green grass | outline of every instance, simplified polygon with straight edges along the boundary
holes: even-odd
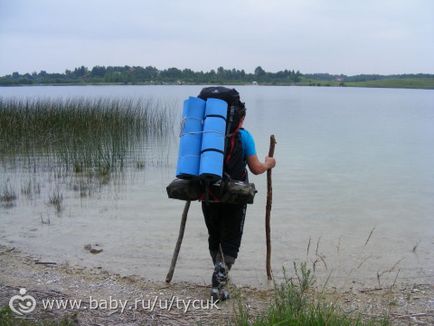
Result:
[[[147,139],[161,139],[173,134],[174,126],[174,111],[168,106],[155,101],[147,100],[109,99],[102,98],[96,99],[85,99],[87,98],[57,100],[47,99],[25,100],[0,98],[0,159],[15,160],[25,160],[36,167],[41,165],[37,162],[33,162],[38,158],[49,160],[50,166],[57,165],[66,170],[80,173],[90,169],[94,174],[104,176],[114,170],[122,169],[126,156],[135,148],[140,146]]]
[[[0,202],[1,206],[8,208],[13,207],[15,204],[16,199],[17,201],[17,195],[14,189],[7,183],[0,191]]]
[[[15,192],[11,187],[9,184],[6,184],[3,189],[0,193],[0,201],[3,202],[11,202],[16,200],[17,198],[17,196]]]
[[[413,79],[391,79],[375,80],[360,82],[344,82],[345,86],[358,87],[368,87],[391,88],[405,88],[428,89],[434,89],[434,78],[415,78]]]
[[[353,82],[330,81],[324,80],[307,79],[303,79],[295,85],[302,86],[323,86],[340,87],[338,86],[347,87],[361,87],[384,88],[400,88],[423,89],[434,89],[434,78],[407,78],[395,79],[389,78],[391,79],[383,79],[363,81]]]
[[[350,316],[346,314],[337,306],[326,301],[322,294],[317,292],[312,288],[315,282],[312,272],[308,269],[306,264],[302,263],[298,268],[294,263],[295,273],[295,278],[288,278],[284,270],[284,280],[280,285],[275,284],[273,299],[271,304],[261,316],[251,316],[248,310],[240,299],[236,312],[235,325],[240,326],[261,326],[278,325],[293,326],[326,325],[334,326],[349,325],[389,325],[388,318],[380,319],[363,320],[357,316]]]
[[[310,79],[302,78],[301,81],[296,84],[298,86],[339,86],[340,83],[336,81],[326,81],[322,80]]]
[[[64,318],[58,321],[48,320],[36,320],[24,319],[16,317],[10,309],[9,307],[4,307],[0,309],[0,326],[68,326],[77,325],[72,318],[68,317],[64,317]]]

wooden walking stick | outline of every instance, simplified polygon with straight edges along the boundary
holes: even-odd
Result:
[[[266,268],[267,276],[268,280],[272,280],[271,261],[271,248],[270,227],[270,223],[272,200],[272,180],[271,178],[272,172],[270,168],[267,172],[267,191],[266,212],[265,219],[266,241]],[[274,135],[270,135],[270,144],[268,156],[273,158],[274,152],[276,141]]]
[[[170,267],[166,277],[166,282],[169,283],[171,282],[174,272],[181,245],[183,239],[185,228],[188,213],[191,202],[192,201],[187,201],[185,204],[181,219],[181,222],[178,237],[173,255]]]

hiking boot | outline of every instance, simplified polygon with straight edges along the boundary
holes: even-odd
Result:
[[[228,277],[228,272],[227,268],[223,262],[217,262],[215,265],[214,271],[212,275],[212,282],[211,295],[214,300],[225,300],[229,298],[229,293],[225,287],[227,285]]]
[[[220,301],[220,296],[219,289],[217,288],[211,288],[210,295],[214,302],[218,301],[219,299]]]
[[[224,301],[225,300],[230,299],[230,295],[229,291],[225,288],[221,288],[219,293],[220,301]]]

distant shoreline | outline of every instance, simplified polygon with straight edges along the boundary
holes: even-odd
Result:
[[[305,81],[297,83],[259,83],[255,84],[249,83],[151,83],[147,82],[127,83],[118,82],[110,83],[43,83],[21,84],[12,84],[4,85],[0,84],[0,87],[5,88],[11,87],[54,86],[197,86],[210,85],[239,86],[282,86],[286,87],[291,86],[320,87],[335,87],[368,88],[380,88],[403,89],[415,89],[434,90],[434,79],[425,82],[418,82],[402,80],[382,80],[358,82],[349,82],[341,83],[333,81],[328,82],[324,81],[316,80]]]
[[[152,66],[143,67],[139,66],[95,66],[91,68],[83,66],[70,70],[66,69],[64,73],[48,73],[44,71],[20,74],[18,71],[8,75],[0,76],[0,86],[15,86],[34,85],[38,86],[99,85],[249,85],[272,86],[314,86],[337,87],[363,87],[388,88],[434,89],[434,74],[426,73],[413,73],[384,75],[376,74],[364,74],[352,75],[321,73],[302,73],[298,71],[286,69],[274,72],[266,71],[260,66],[256,67],[252,73],[237,69],[226,69],[222,67],[208,71],[194,71],[190,69],[179,69],[174,67],[162,70]]]

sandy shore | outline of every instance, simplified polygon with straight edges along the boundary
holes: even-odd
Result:
[[[101,269],[94,269],[77,266],[50,264],[11,247],[0,246],[0,307],[7,306],[12,296],[17,295],[20,288],[25,288],[28,294],[36,299],[36,309],[24,317],[35,320],[46,319],[58,319],[68,315],[80,325],[180,325],[204,324],[226,325],[233,320],[239,304],[247,305],[252,316],[259,314],[269,305],[272,298],[272,290],[244,287],[232,289],[236,297],[223,303],[209,303],[209,287],[191,283],[179,282],[171,284],[152,282],[140,277],[132,276],[127,277],[109,273]],[[325,299],[331,303],[337,303],[346,314],[360,315],[365,318],[389,315],[393,325],[434,325],[434,284],[408,284],[396,283],[393,287],[337,290],[333,288],[326,289]],[[44,309],[43,304],[53,299],[81,300],[80,309],[62,308]],[[108,306],[111,298],[112,309]],[[121,308],[121,302],[126,304]]]

